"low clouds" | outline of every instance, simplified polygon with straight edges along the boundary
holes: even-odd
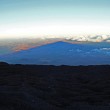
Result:
[[[70,37],[66,37],[66,40],[69,40],[83,42],[101,42],[105,41],[106,42],[110,42],[110,35],[84,35],[80,36],[76,36]]]
[[[110,48],[101,48],[101,50],[108,51],[109,50],[110,52]]]

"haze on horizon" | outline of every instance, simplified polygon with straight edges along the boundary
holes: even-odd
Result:
[[[88,35],[97,34],[102,35],[100,34],[105,34],[109,35],[110,33],[109,29],[110,23],[110,12],[109,14],[110,6],[109,8],[110,1],[108,0],[90,0],[92,1],[86,0],[3,0],[1,1],[0,2],[0,38],[21,38],[26,37],[24,38],[37,37],[47,36],[60,37],[68,36],[81,35]]]

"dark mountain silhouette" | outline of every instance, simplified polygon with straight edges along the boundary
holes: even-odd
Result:
[[[1,57],[0,56],[0,61],[3,61],[14,64],[31,64],[48,65],[87,65],[104,64],[110,64],[110,56],[106,55],[103,51],[100,51],[94,46],[89,45],[85,44],[72,44],[65,42],[59,41],[61,42],[58,42],[41,46],[36,48],[32,48],[28,50],[20,51],[21,52],[12,53],[12,54]]]
[[[64,66],[40,65],[10,65],[6,63],[0,63],[0,110],[109,110],[110,108],[110,66],[108,65],[96,66]]]
[[[5,66],[10,65],[8,63],[4,62],[0,62],[0,66]]]

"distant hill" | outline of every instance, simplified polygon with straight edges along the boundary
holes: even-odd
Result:
[[[100,64],[98,65],[105,64],[110,64],[110,55],[108,55],[108,53],[104,51],[99,49],[92,45],[82,44],[73,44],[65,42],[59,41],[61,42],[57,42],[45,45],[39,47],[33,48],[26,50],[21,51],[4,56],[0,57],[0,61],[4,61],[13,64],[31,64],[48,65],[95,65]]]
[[[0,62],[0,66],[5,66],[10,65],[8,63],[4,62]]]

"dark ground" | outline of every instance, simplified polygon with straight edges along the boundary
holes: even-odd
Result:
[[[26,65],[9,65],[4,63],[0,63],[0,110],[110,110],[110,65],[94,66],[63,66],[48,66]]]

